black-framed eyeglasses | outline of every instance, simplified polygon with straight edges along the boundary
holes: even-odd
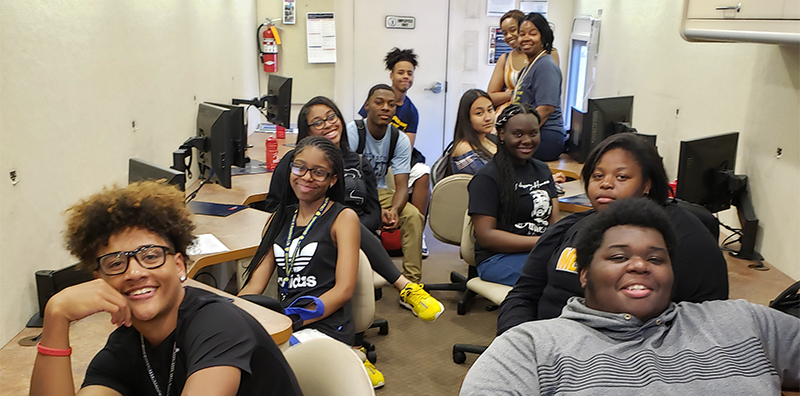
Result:
[[[329,176],[334,174],[333,172],[329,172],[321,168],[307,168],[305,165],[294,163],[291,166],[291,172],[298,177],[302,177],[306,175],[306,173],[311,172],[311,176],[313,180],[322,182],[326,180]]]
[[[130,258],[134,257],[141,266],[146,269],[155,269],[161,267],[165,263],[167,255],[172,254],[170,247],[155,245],[145,245],[138,248],[133,251],[123,251],[108,253],[97,258],[98,266],[102,273],[109,276],[118,275],[125,273],[129,266]]]
[[[323,119],[318,120],[308,125],[309,127],[313,127],[317,129],[321,129],[325,124],[327,122],[331,123],[332,125],[337,119],[338,121],[338,117],[335,112],[332,112],[329,114]]]

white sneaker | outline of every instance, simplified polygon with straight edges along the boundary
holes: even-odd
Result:
[[[428,249],[425,238],[425,236],[423,233],[422,238],[422,256],[423,258],[427,258],[429,256]]]

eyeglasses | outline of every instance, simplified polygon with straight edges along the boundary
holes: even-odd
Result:
[[[173,254],[170,248],[165,246],[150,245],[140,247],[133,251],[122,251],[109,253],[97,258],[97,262],[101,272],[108,276],[119,275],[125,273],[129,266],[130,258],[134,257],[141,266],[146,269],[155,269],[160,267],[165,264],[167,254]]]
[[[326,180],[329,176],[335,174],[332,172],[328,172],[321,168],[316,168],[312,169],[308,168],[304,165],[293,163],[291,166],[291,173],[299,177],[302,177],[306,175],[306,173],[311,172],[311,176],[313,180],[322,182]]]
[[[338,120],[338,116],[333,112],[332,112],[326,116],[326,118],[318,120],[308,125],[309,127],[313,127],[317,129],[321,129],[325,124],[327,122],[331,123],[331,124],[335,123],[336,120]]]

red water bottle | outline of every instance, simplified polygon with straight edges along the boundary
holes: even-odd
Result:
[[[286,130],[286,128],[281,126],[276,126],[276,138],[279,139],[285,139],[286,135],[285,136]]]
[[[273,171],[276,167],[279,161],[278,156],[278,143],[277,139],[273,136],[269,136],[266,141],[266,166],[269,171]]]

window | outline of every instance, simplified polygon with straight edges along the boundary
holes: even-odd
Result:
[[[598,40],[599,36],[600,20],[587,17],[579,17],[574,20],[571,35],[567,75],[566,98],[563,111],[565,128],[570,129],[572,106],[583,112],[594,85],[594,62],[597,57]]]

